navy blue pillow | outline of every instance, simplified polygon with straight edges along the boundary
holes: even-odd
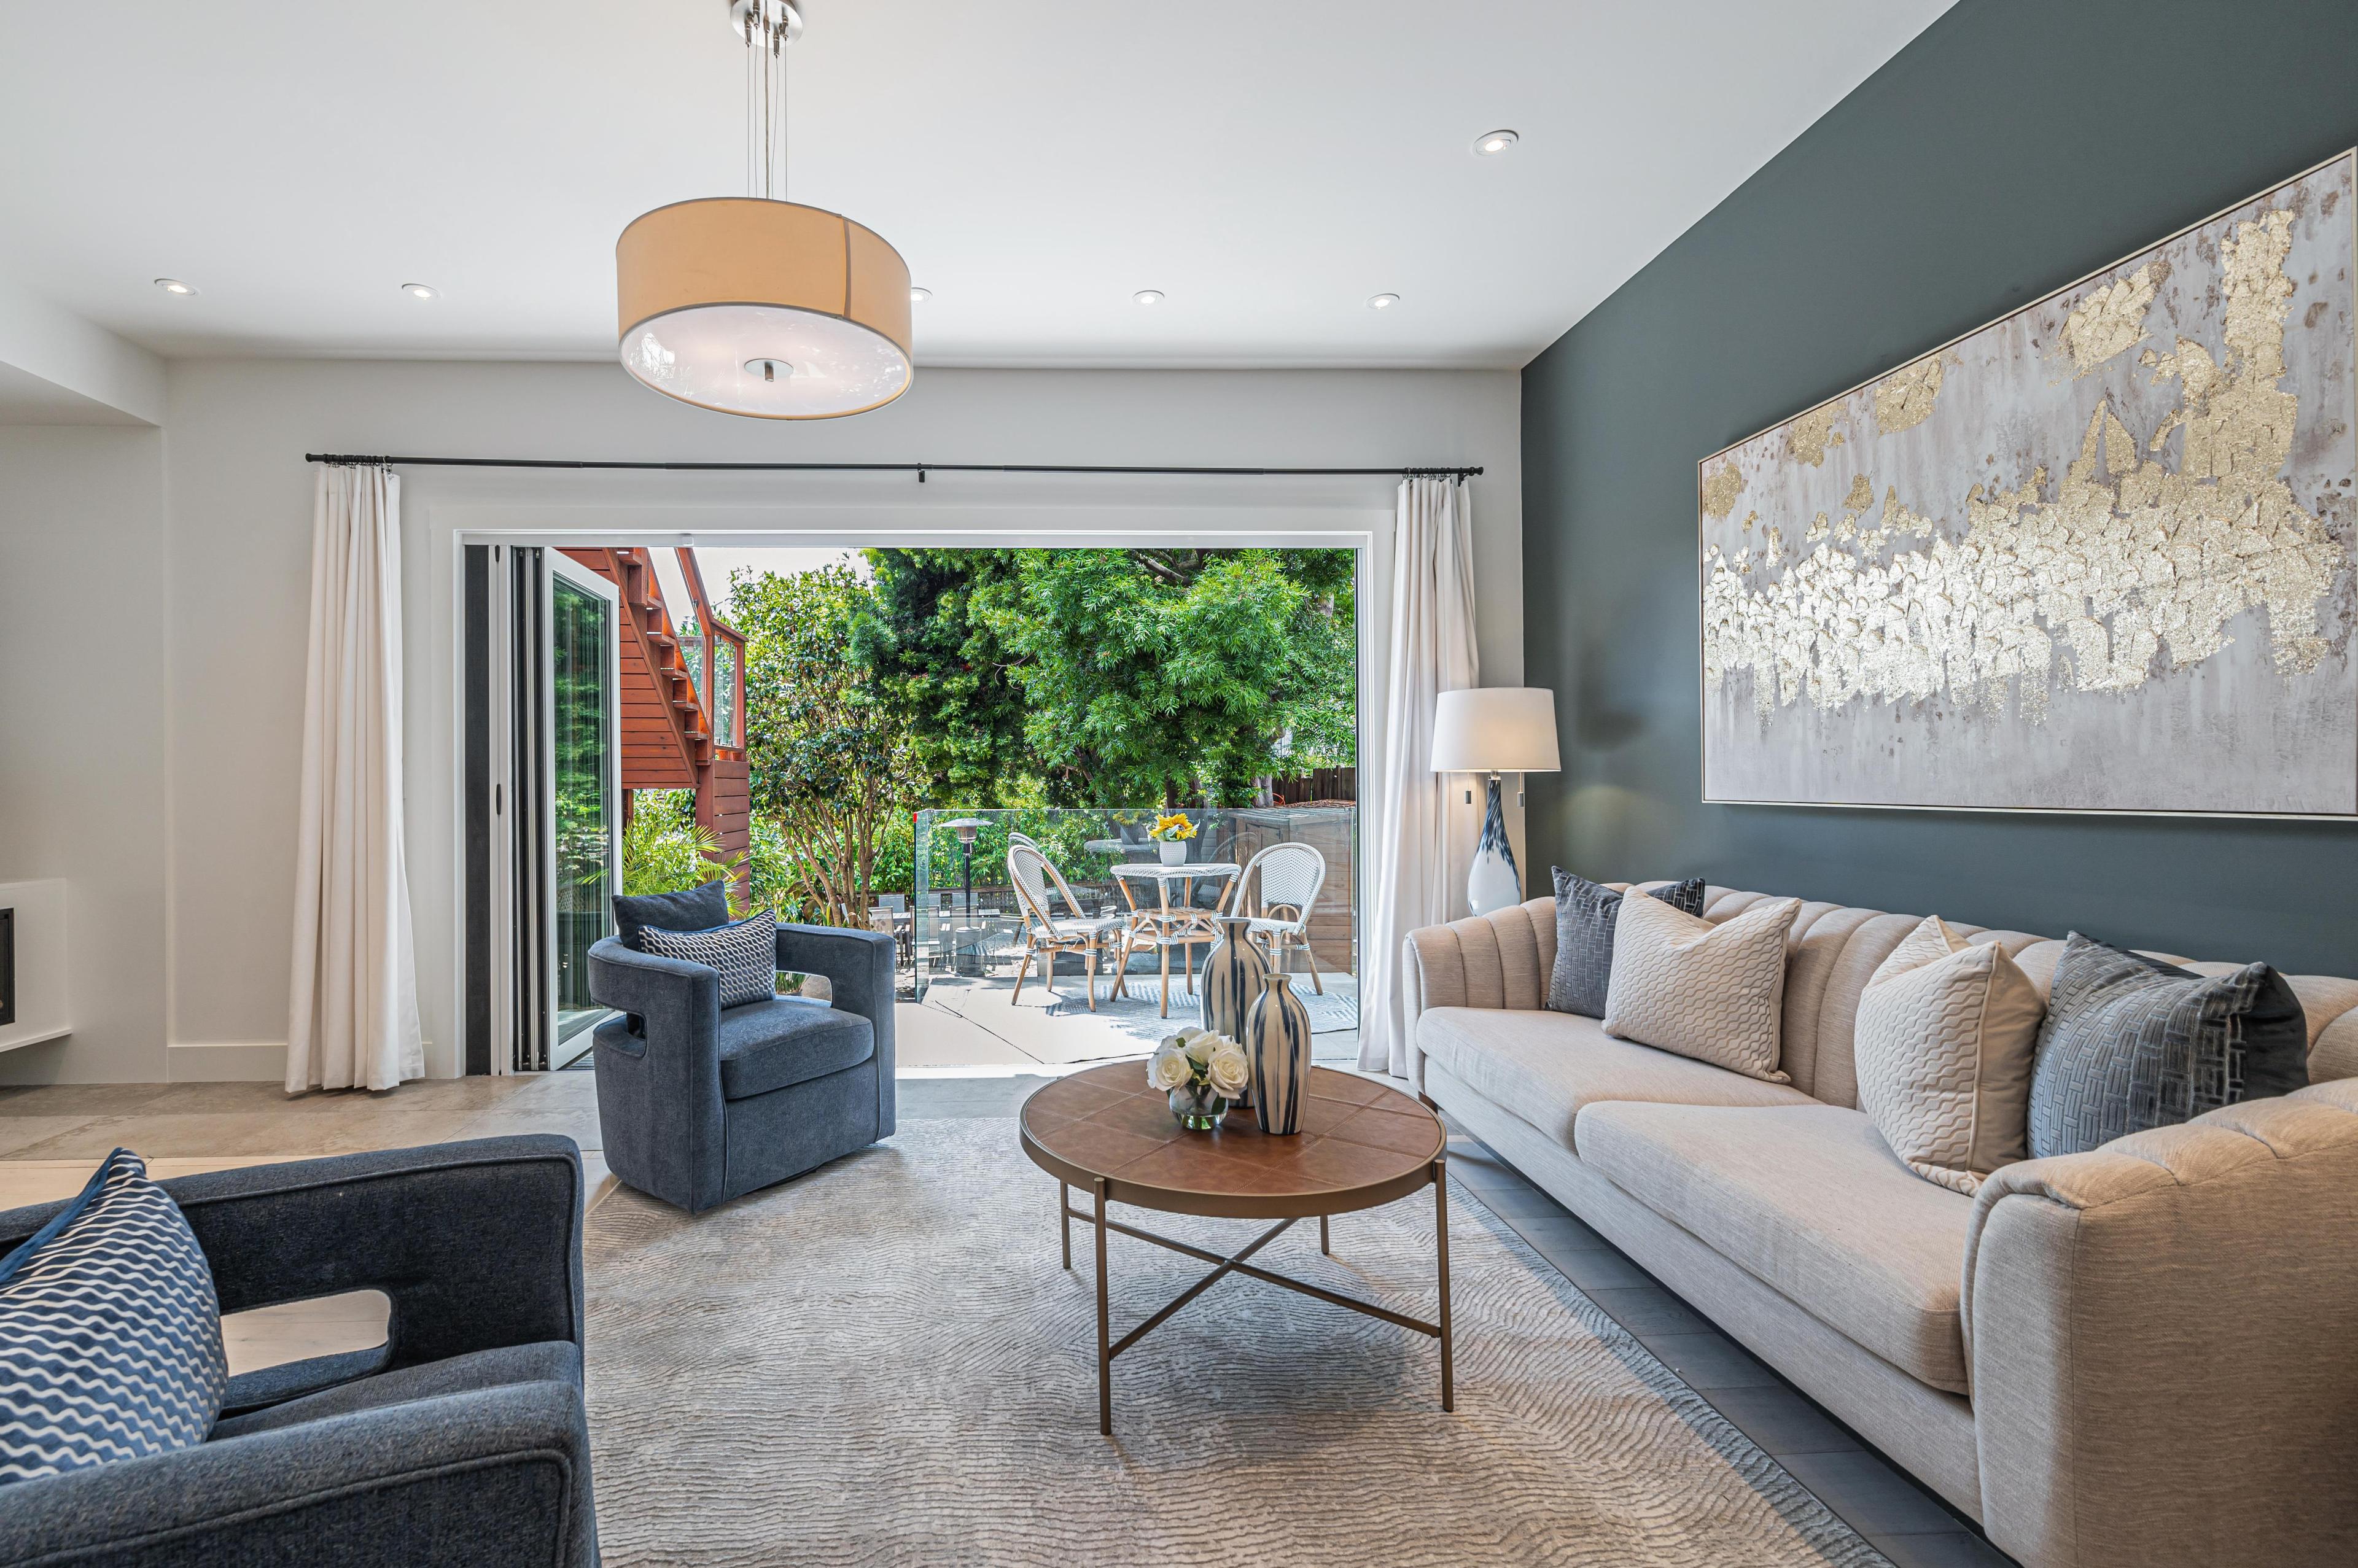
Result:
[[[730,914],[727,901],[726,878],[717,877],[685,892],[635,896],[616,895],[611,901],[619,935],[626,947],[645,951],[641,934],[644,927],[655,926],[673,931],[708,930],[730,924]]]
[[[1557,948],[1543,1004],[1547,1009],[1600,1018],[1605,1014],[1615,946],[1615,934],[1623,894],[1558,868],[1552,868],[1556,901]],[[1650,890],[1649,895],[1696,917],[1703,915],[1705,888],[1703,879],[1693,878]]]
[[[2288,983],[2266,964],[2254,963],[2223,976],[2207,978],[2072,932],[2056,968],[2036,1048],[2028,1113],[2028,1151],[2033,1159],[2085,1152],[2131,1133],[2184,1122],[2220,1107],[2299,1087],[2306,1078],[2306,1020]]]
[[[23,1481],[202,1444],[221,1412],[228,1383],[218,1301],[207,1261],[178,1205],[146,1175],[138,1156],[117,1148],[63,1211],[0,1262],[0,1482]]]

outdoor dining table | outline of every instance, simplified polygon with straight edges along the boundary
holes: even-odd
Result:
[[[1233,862],[1187,862],[1173,865],[1152,861],[1116,865],[1110,868],[1130,909],[1130,925],[1125,946],[1152,943],[1161,951],[1161,1017],[1169,1017],[1169,951],[1174,945],[1185,948],[1183,970],[1193,985],[1193,946],[1198,941],[1209,944],[1218,939],[1212,913],[1194,907],[1194,881],[1209,876],[1225,881],[1241,875],[1242,866]],[[1145,881],[1154,881],[1156,897],[1153,905],[1141,907],[1131,883]],[[1173,903],[1172,890],[1175,882],[1180,888],[1177,905]],[[1224,906],[1228,890],[1223,888],[1221,903]]]

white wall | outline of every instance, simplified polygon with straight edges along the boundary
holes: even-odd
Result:
[[[1484,465],[1475,499],[1483,676],[1492,685],[1521,678],[1519,377],[1493,372],[922,372],[912,392],[884,410],[849,420],[784,426],[716,416],[662,400],[607,365],[197,361],[172,364],[162,473],[164,543],[134,572],[161,572],[146,633],[162,661],[124,659],[81,721],[125,730],[114,743],[150,747],[157,762],[140,775],[168,806],[170,829],[157,874],[141,892],[168,913],[170,987],[159,1039],[104,1058],[72,1044],[42,1075],[70,1079],[276,1074],[285,1025],[312,477],[306,451],[705,460],[899,460],[1287,466]],[[429,1070],[453,1071],[452,589],[457,532],[487,528],[737,535],[871,543],[939,529],[1068,538],[1151,529],[1236,537],[1365,534],[1388,527],[1392,482],[1382,479],[1118,481],[970,476],[699,475],[417,469],[404,470],[409,842]],[[52,549],[29,555],[27,580],[8,582],[9,600],[61,599],[82,577]],[[8,827],[0,836],[0,878],[63,874],[95,848],[63,841],[49,859],[18,864]],[[115,478],[85,508],[106,512],[112,535],[135,533],[136,512]],[[63,797],[46,836],[66,841],[103,824]],[[20,514],[13,473],[0,470],[0,515],[14,562]],[[3,736],[12,751],[44,730],[18,722],[14,691]],[[0,631],[0,652],[32,640]]]
[[[165,514],[163,433],[151,428],[0,428],[0,882],[59,877],[68,881],[70,1037],[0,1054],[0,1082],[155,1080],[165,1076],[166,999],[167,733],[163,674],[170,611]]]

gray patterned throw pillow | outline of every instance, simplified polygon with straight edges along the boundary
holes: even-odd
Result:
[[[1600,1018],[1604,1015],[1615,947],[1615,931],[1623,894],[1553,867],[1558,944],[1545,1002],[1548,1009]],[[1703,913],[1705,883],[1698,877],[1651,890],[1649,895],[1698,918]]]
[[[2255,963],[2220,977],[2198,976],[2073,933],[2056,968],[2031,1082],[2028,1113],[2028,1152],[2035,1158],[2085,1152],[2133,1132],[2176,1124],[2245,1098],[2248,1032],[2274,989],[2270,967]]]
[[[765,914],[710,930],[677,932],[653,926],[643,927],[641,938],[649,954],[693,962],[713,968],[720,976],[719,1004],[724,1009],[752,1001],[768,1000],[775,995],[777,924],[773,916]]]

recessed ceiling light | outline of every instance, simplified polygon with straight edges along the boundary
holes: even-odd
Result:
[[[193,296],[199,291],[193,287],[178,279],[167,277],[158,277],[154,280],[155,286],[171,294],[181,296]]]
[[[1401,297],[1394,293],[1379,293],[1369,297],[1367,303],[1370,308],[1380,310],[1386,309],[1399,303]]]
[[[1162,291],[1151,289],[1138,291],[1133,297],[1134,302],[1142,306],[1153,306],[1163,302],[1165,296]]]
[[[406,283],[401,286],[402,292],[420,300],[431,300],[438,297],[439,292],[436,287],[420,283]]]
[[[932,297],[932,292],[929,288],[913,286],[910,290],[910,297],[913,303],[923,303]]]
[[[1486,134],[1475,142],[1473,150],[1480,156],[1494,156],[1504,152],[1514,146],[1520,139],[1517,132],[1510,129],[1499,129]]]

